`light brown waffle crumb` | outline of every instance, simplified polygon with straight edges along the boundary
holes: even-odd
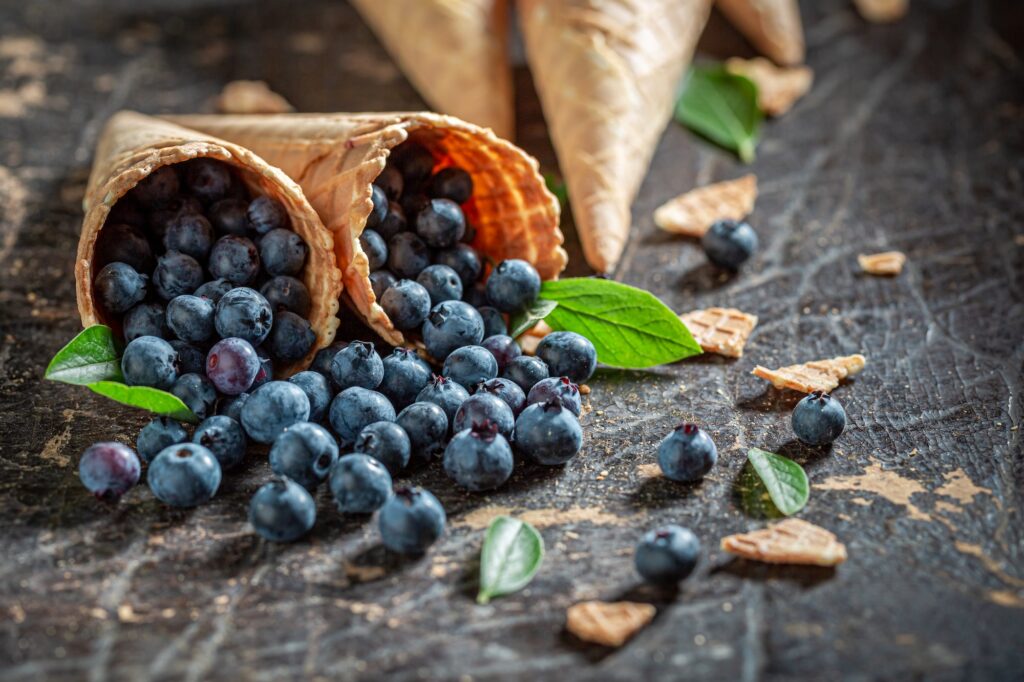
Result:
[[[834,566],[846,561],[847,556],[846,546],[839,542],[834,534],[811,523],[798,519],[788,519],[763,529],[747,533],[731,535],[722,539],[721,546],[723,550],[744,558],[770,563]]]
[[[583,384],[579,384],[579,391],[581,395],[588,395],[591,393],[591,389],[589,385]]]
[[[854,0],[855,5],[862,18],[873,23],[888,23],[896,21],[905,16],[909,8],[909,0]]]
[[[720,182],[693,189],[668,201],[657,209],[654,214],[654,220],[658,227],[669,232],[691,237],[702,237],[714,222],[722,219],[741,220],[752,212],[757,195],[757,180],[755,175],[749,174],[738,179]]]
[[[225,85],[215,104],[218,112],[225,114],[271,114],[286,113],[294,111],[292,105],[282,96],[271,90],[264,81],[235,80]]]
[[[572,605],[567,612],[567,630],[581,640],[610,647],[620,647],[637,632],[651,622],[656,612],[655,606],[648,604],[629,602],[619,602],[611,603],[599,601],[588,601]]]
[[[866,359],[862,354],[813,361],[772,370],[759,365],[751,372],[756,376],[769,381],[778,389],[787,388],[806,393],[817,391],[830,392],[839,385],[839,381],[860,372],[866,364]]]
[[[732,308],[711,308],[687,313],[679,316],[704,351],[736,358],[742,357],[744,346],[758,321],[757,317]]]
[[[906,257],[902,252],[896,251],[891,251],[867,255],[863,254],[858,255],[858,262],[861,268],[868,274],[886,276],[894,276],[900,274],[906,261]]]
[[[758,93],[758,102],[762,110],[769,116],[779,116],[787,112],[795,102],[808,92],[813,82],[813,72],[808,66],[780,67],[761,56],[753,59],[731,58],[726,61],[725,66],[730,73],[745,76],[755,83]]]

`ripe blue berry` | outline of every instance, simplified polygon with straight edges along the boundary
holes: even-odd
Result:
[[[210,223],[203,215],[194,213],[182,213],[168,223],[163,239],[165,249],[169,251],[178,251],[188,255],[202,263],[206,261],[214,241],[214,232]]]
[[[199,158],[184,164],[184,184],[191,193],[205,203],[211,203],[222,199],[231,188],[232,180],[231,174],[228,168],[224,163],[208,158]]]
[[[142,336],[151,336],[163,339],[171,334],[166,324],[166,315],[164,306],[157,303],[140,303],[128,311],[122,319],[122,324],[125,341],[130,342]]]
[[[329,380],[323,375],[314,371],[309,370],[296,373],[287,380],[303,390],[310,402],[310,410],[309,421],[319,423],[326,417],[328,407],[333,396]]]
[[[427,148],[418,142],[406,141],[392,150],[389,162],[400,171],[403,177],[405,186],[409,187],[420,184],[428,178],[433,170],[434,162],[433,156]]]
[[[509,259],[499,263],[487,280],[486,291],[490,305],[505,313],[516,313],[525,309],[533,303],[539,295],[541,284],[540,276],[531,264],[521,259]]]
[[[816,391],[804,397],[792,411],[791,422],[793,430],[799,440],[809,445],[826,445],[831,443],[845,430],[846,420],[846,413],[840,402],[826,393]]]
[[[79,461],[79,476],[84,486],[99,499],[116,500],[139,481],[141,467],[138,456],[128,447],[118,442],[101,442],[93,445],[86,449]]]
[[[511,409],[501,398],[488,393],[478,393],[465,400],[456,412],[452,428],[453,433],[458,433],[466,429],[472,428],[476,424],[482,424],[486,421],[495,425],[499,433],[507,439],[511,438],[515,422],[515,418]]]
[[[518,385],[509,379],[501,378],[496,378],[478,384],[475,388],[475,394],[486,393],[493,395],[503,400],[510,408],[515,416],[519,415],[526,405],[526,395]]]
[[[388,254],[387,244],[385,240],[379,233],[372,229],[366,228],[359,237],[360,246],[367,258],[368,264],[371,271],[377,270],[385,266],[387,262]]]
[[[343,447],[351,447],[364,427],[377,421],[394,421],[396,416],[394,408],[387,398],[378,392],[359,387],[350,387],[340,392],[332,401],[329,413],[329,421]]]
[[[95,266],[102,267],[110,263],[119,262],[125,263],[138,272],[151,272],[155,263],[152,253],[152,249],[141,228],[131,224],[111,222],[110,217],[98,236],[96,247],[96,261]]]
[[[443,452],[444,441],[447,436],[449,428],[449,421],[444,411],[439,405],[429,402],[415,402],[405,408],[397,415],[396,423],[404,429],[410,441],[411,462],[426,463],[431,461],[434,456]]]
[[[120,314],[127,311],[144,300],[147,294],[147,277],[138,273],[129,264],[118,262],[107,264],[99,273],[94,282],[94,288],[98,301],[104,310],[112,314]]]
[[[458,274],[465,290],[478,280],[482,271],[482,264],[477,251],[467,244],[459,243],[447,249],[438,251],[435,256],[435,263],[449,267]]]
[[[217,408],[217,413],[235,420],[241,423],[241,415],[242,409],[250,396],[250,393],[242,393],[236,396],[226,397],[219,402]]]
[[[305,357],[311,350],[316,340],[316,334],[313,330],[308,320],[290,311],[280,311],[275,315],[273,325],[267,340],[267,346],[274,359],[285,363],[299,360]]]
[[[689,529],[674,525],[667,526],[648,532],[637,546],[635,554],[635,565],[638,572],[645,580],[658,584],[669,584],[676,583],[686,578],[696,566],[700,552],[700,544],[698,539]]]
[[[374,295],[375,299],[380,301],[388,289],[396,284],[398,280],[390,271],[381,269],[371,273],[369,277]]]
[[[463,301],[477,309],[491,307],[487,298],[486,291],[486,282],[480,281],[464,286]]]
[[[204,278],[202,266],[192,257],[176,251],[169,251],[158,258],[157,264],[152,276],[152,282],[158,296],[163,300],[168,301],[180,295],[193,293],[203,282]]]
[[[235,286],[227,280],[222,278],[218,278],[204,283],[194,293],[195,296],[206,298],[214,305],[229,291]]]
[[[261,196],[251,202],[247,210],[247,214],[250,226],[259,234],[265,234],[275,229],[286,228],[290,225],[287,212],[279,202],[269,197]]]
[[[577,418],[554,397],[543,403],[535,403],[527,406],[516,420],[513,440],[517,451],[524,457],[544,465],[560,465],[565,463],[577,454],[582,447],[583,433]]]
[[[274,311],[290,311],[302,317],[308,317],[312,305],[310,295],[305,285],[298,279],[288,276],[277,276],[269,280],[260,288],[260,292],[268,301]]]
[[[473,182],[470,174],[461,168],[449,167],[441,170],[432,176],[427,186],[427,194],[432,197],[449,199],[457,204],[461,204],[467,201],[471,197],[473,189]]]
[[[435,375],[427,386],[422,389],[416,398],[417,402],[428,402],[436,404],[444,411],[449,423],[453,422],[456,412],[463,402],[470,397],[467,390],[459,384],[445,377]]]
[[[665,476],[672,480],[682,482],[695,482],[707,474],[717,461],[717,448],[708,434],[693,424],[687,423],[679,426],[662,441],[658,449],[658,459],[659,465]]]
[[[478,310],[484,322],[484,340],[494,336],[506,336],[508,333],[508,328],[502,313],[495,308],[488,306],[483,306],[478,308]]]
[[[384,368],[383,361],[375,350],[372,343],[363,341],[353,341],[345,348],[337,352],[333,359],[331,367],[331,374],[334,381],[340,390],[352,387],[359,387],[367,389],[375,389],[380,385],[384,375]]]
[[[156,417],[140,430],[136,443],[138,454],[148,463],[162,450],[173,445],[188,441],[188,434],[185,428],[178,422],[167,417]]]
[[[403,208],[400,204],[393,200],[389,204],[387,213],[384,219],[375,229],[380,235],[387,242],[398,233],[407,230],[407,222]]]
[[[395,166],[388,164],[373,182],[374,185],[381,188],[389,200],[394,200],[401,196],[404,186],[404,182],[401,174]]]
[[[422,270],[430,264],[430,254],[427,246],[419,236],[411,232],[399,232],[388,241],[388,269],[397,276],[404,279],[415,279]]]
[[[235,337],[243,339],[256,346],[262,343],[270,333],[274,320],[274,316],[268,301],[255,290],[245,287],[238,287],[226,293],[216,305],[214,320],[217,333],[223,338]]]
[[[719,267],[727,269],[736,270],[756,251],[758,244],[757,235],[748,223],[729,220],[720,220],[712,225],[702,238],[702,245],[709,260]]]
[[[271,276],[284,275],[294,276],[301,272],[308,254],[308,247],[302,238],[295,232],[285,229],[275,229],[264,235],[259,243],[260,260],[265,271]]]
[[[296,385],[283,381],[270,381],[255,389],[242,407],[241,422],[248,436],[256,442],[266,444],[271,443],[286,429],[297,423],[307,421],[309,416],[309,401],[304,392]]]
[[[181,374],[170,388],[170,392],[176,396],[200,419],[205,419],[207,415],[212,414],[217,398],[217,392],[212,382],[204,375],[197,373]]]
[[[309,369],[330,378],[332,373],[331,369],[335,355],[341,350],[348,346],[348,342],[342,341],[335,341],[330,346],[321,349],[317,352]]]
[[[461,300],[463,288],[459,275],[451,268],[445,265],[435,264],[427,267],[419,274],[416,281],[428,292],[431,306],[450,300]]]
[[[357,514],[371,514],[385,504],[392,494],[392,479],[388,471],[380,461],[365,454],[353,453],[340,458],[332,468],[329,477],[329,485],[339,512]]]
[[[371,184],[371,198],[372,208],[366,220],[366,227],[371,229],[376,227],[385,219],[388,208],[388,198],[383,188],[375,184]]]
[[[194,345],[179,339],[172,339],[167,342],[174,348],[178,358],[177,365],[180,374],[193,373],[205,373],[205,353]]]
[[[297,483],[284,477],[278,477],[261,486],[251,499],[249,510],[249,521],[258,534],[267,540],[274,542],[291,542],[300,538],[311,530],[316,520],[316,507],[314,499],[307,490]]]
[[[212,347],[206,357],[205,372],[218,391],[227,395],[237,395],[246,391],[251,387],[260,369],[260,360],[253,346],[246,340],[234,337],[229,337],[218,342]]]
[[[482,341],[482,346],[490,352],[496,361],[499,372],[503,371],[509,362],[522,355],[522,350],[518,343],[508,335],[496,335],[487,337]]]
[[[140,181],[132,190],[131,195],[140,204],[145,207],[155,207],[170,201],[178,193],[180,185],[176,169],[172,166],[162,166],[151,173]]]
[[[248,202],[237,198],[227,198],[216,202],[207,210],[207,215],[211,223],[217,232],[223,235],[231,234],[245,237],[249,230],[249,226],[247,214]]]
[[[169,202],[149,212],[148,221],[148,232],[154,238],[155,242],[161,244],[168,229],[178,218],[184,215],[202,215],[203,207],[199,200],[190,196],[179,196],[174,198]]]
[[[498,432],[498,426],[490,422],[485,422],[461,431],[454,435],[445,450],[443,461],[444,469],[447,475],[458,484],[472,491],[490,490],[501,486],[511,475],[514,463],[513,453],[505,437]]]
[[[378,390],[388,398],[398,410],[414,402],[418,394],[430,381],[432,374],[429,364],[422,360],[414,350],[403,348],[396,348],[392,354],[383,359],[383,377]]]
[[[122,373],[126,384],[146,386],[165,390],[170,389],[178,377],[177,364],[177,354],[172,346],[162,339],[151,336],[141,336],[129,342],[125,349],[121,362]]]
[[[203,446],[210,450],[217,460],[223,472],[230,469],[241,463],[245,456],[247,441],[243,428],[239,422],[227,416],[217,415],[206,418],[200,424],[193,435],[192,442]]]
[[[431,300],[429,292],[420,283],[407,279],[402,279],[392,285],[384,291],[380,299],[380,305],[398,330],[406,331],[419,328],[430,312]]]
[[[498,363],[494,356],[488,349],[481,346],[463,346],[452,351],[445,360],[441,374],[458,383],[468,390],[474,387],[480,382],[495,378],[498,373]]]
[[[444,509],[433,494],[420,488],[398,488],[392,497],[381,507],[379,515],[379,526],[382,542],[387,549],[400,554],[417,555],[423,554],[443,533],[446,520]]]
[[[166,306],[167,325],[170,329],[180,340],[193,343],[202,343],[210,339],[214,332],[214,305],[207,299],[192,295],[184,295],[173,298]]]
[[[431,310],[422,327],[423,341],[430,356],[441,361],[458,348],[471,345],[477,345],[483,340],[483,321],[476,309],[463,301],[447,301],[439,304]]]
[[[556,376],[567,376],[575,383],[580,384],[588,380],[593,374],[596,368],[597,360],[596,350],[591,342],[586,338],[574,332],[552,332],[543,338],[537,347],[536,356],[542,359],[548,366],[551,373]]]
[[[260,271],[260,258],[255,244],[247,237],[235,235],[229,235],[218,239],[211,249],[207,265],[211,275],[216,278],[222,278],[236,286],[247,286],[255,281]]]
[[[171,446],[160,452],[149,465],[147,476],[147,482],[155,497],[166,504],[175,507],[193,507],[212,499],[220,485],[222,474],[218,461],[210,450],[200,445],[188,443]]]
[[[577,417],[582,413],[582,402],[578,386],[566,377],[551,377],[541,380],[531,388],[527,396],[527,404],[544,403],[553,398],[557,398],[571,413]]]
[[[541,359],[531,356],[523,356],[510,360],[502,372],[500,377],[513,381],[523,390],[524,394],[528,394],[533,387],[540,381],[549,377],[549,370],[546,364]]]
[[[411,453],[411,447],[410,440],[402,427],[392,421],[382,421],[369,424],[361,430],[354,444],[354,451],[369,455],[381,461],[392,475],[396,475],[409,464]]]
[[[417,215],[415,221],[416,232],[428,246],[435,248],[449,248],[458,242],[465,234],[466,222],[462,211],[458,204],[448,199],[441,198],[431,200]]]
[[[313,489],[326,478],[339,455],[339,448],[333,436],[323,427],[309,422],[300,422],[289,427],[274,440],[269,456],[269,462],[272,470],[277,474],[288,477],[309,489]]]

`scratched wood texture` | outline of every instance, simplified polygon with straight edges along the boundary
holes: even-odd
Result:
[[[417,109],[424,105],[353,11],[340,0],[241,2],[225,0],[0,3],[0,332],[0,676],[3,680],[420,679],[1021,679],[1024,674],[1024,475],[1020,437],[1024,320],[1024,76],[1021,60],[1024,12],[1019,2],[915,1],[909,17],[895,26],[868,26],[841,0],[803,3],[815,88],[788,116],[767,125],[755,164],[762,190],[753,218],[763,247],[739,276],[727,280],[708,267],[697,245],[657,233],[649,215],[660,202],[690,186],[747,172],[733,158],[671,125],[634,209],[635,234],[617,278],[650,289],[679,311],[713,305],[735,306],[761,317],[743,359],[702,358],[647,372],[601,371],[592,383],[584,453],[563,470],[523,469],[498,493],[472,496],[456,490],[436,467],[413,478],[438,494],[450,516],[448,534],[423,560],[402,562],[384,555],[372,523],[338,517],[321,490],[318,523],[310,538],[290,546],[265,545],[245,525],[246,501],[269,471],[256,455],[211,504],[191,512],[170,511],[139,486],[117,506],[100,505],[82,490],[75,475],[78,454],[97,439],[132,440],[145,417],[72,388],[40,382],[45,362],[78,328],[71,278],[82,192],[98,130],[109,115],[125,106],[151,112],[204,109],[226,80],[263,77],[303,110]],[[803,461],[814,487],[803,517],[831,529],[848,545],[850,560],[836,570],[769,567],[731,560],[716,548],[722,535],[763,525],[742,503],[744,451],[751,445],[778,451]],[[795,399],[750,376],[750,368],[856,352],[870,358],[864,374],[835,392],[850,414],[850,427],[830,451],[808,450],[793,441],[787,422]],[[484,607],[474,605],[474,566],[484,525],[500,509],[520,514],[540,528],[548,548],[544,566],[527,590]],[[643,529],[669,521],[693,527],[706,547],[698,570],[675,595],[642,587],[632,569],[632,549]],[[563,631],[565,608],[580,599],[626,597],[657,604],[656,621],[619,651],[580,644]],[[675,486],[654,475],[654,447],[684,417],[707,426],[720,447],[719,465],[700,486]],[[517,70],[519,141],[551,170],[554,160],[528,74]],[[900,248],[910,256],[903,276],[883,280],[858,273],[857,253]],[[743,42],[716,17],[702,46],[704,56],[748,53]],[[585,272],[568,222],[575,273]]]

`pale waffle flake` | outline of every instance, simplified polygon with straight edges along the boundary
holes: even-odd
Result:
[[[854,0],[855,5],[862,18],[873,23],[889,23],[899,20],[908,12],[909,0]]]
[[[567,630],[581,640],[610,647],[619,647],[632,637],[637,632],[651,622],[656,612],[655,607],[649,604],[629,602],[619,602],[611,603],[599,601],[588,601],[572,605],[567,612]]]
[[[789,366],[774,370],[758,365],[751,373],[769,381],[778,389],[787,388],[805,393],[816,391],[830,392],[838,386],[839,381],[860,372],[867,361],[862,354],[850,355]]]
[[[725,219],[741,220],[752,212],[757,195],[757,180],[755,175],[749,174],[740,178],[716,183],[693,189],[663,204],[654,212],[654,220],[658,227],[666,231],[691,237],[701,238],[714,222]]]
[[[722,539],[720,548],[730,553],[747,559],[776,564],[798,564],[822,566],[835,566],[845,561],[847,557],[846,547],[839,542],[834,534],[818,526],[799,519],[788,519],[763,529],[747,533],[731,535]]]
[[[884,276],[894,276],[900,274],[906,261],[906,257],[902,252],[896,251],[891,251],[867,255],[863,254],[858,255],[858,262],[863,271],[869,274]]]
[[[797,100],[807,93],[813,83],[813,71],[807,66],[779,67],[763,57],[758,57],[750,60],[739,58],[729,58],[725,64],[726,70],[731,73],[747,77],[756,84],[758,93],[758,102],[762,110],[769,116],[779,116],[787,112]]]
[[[751,315],[734,308],[711,308],[689,312],[679,316],[704,351],[735,358],[742,357],[744,347],[758,320],[757,316]]]

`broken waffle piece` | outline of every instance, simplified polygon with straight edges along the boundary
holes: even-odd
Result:
[[[906,261],[906,256],[902,252],[896,251],[891,251],[867,255],[863,254],[858,255],[858,262],[863,271],[871,275],[888,276],[894,276],[900,274]]]
[[[651,622],[656,612],[655,606],[649,604],[630,602],[616,602],[588,601],[575,604],[568,609],[566,627],[569,632],[584,641],[611,647],[620,647],[637,632]]]
[[[665,203],[654,212],[654,221],[659,228],[672,233],[698,238],[702,237],[714,222],[725,219],[741,220],[752,212],[757,195],[757,180],[755,175],[749,174],[738,179],[720,182],[693,189]]]
[[[899,20],[907,13],[909,6],[909,0],[854,0],[854,4],[862,18],[871,23],[890,23]]]
[[[227,83],[217,99],[215,105],[218,112],[226,114],[269,114],[288,113],[294,111],[292,105],[281,95],[271,90],[264,81],[237,80]]]
[[[725,68],[731,73],[746,77],[756,84],[758,103],[763,111],[770,116],[779,116],[787,112],[797,100],[807,93],[813,83],[813,71],[807,66],[779,67],[761,56],[753,59],[731,58],[726,61]]]
[[[719,354],[727,357],[738,358],[742,357],[744,347],[758,320],[757,316],[751,315],[734,308],[715,308],[692,311],[679,316],[704,351]]]
[[[847,559],[847,550],[834,534],[818,526],[799,519],[791,518],[757,531],[727,536],[721,540],[721,548],[725,551],[743,558],[767,563],[812,565],[828,567],[838,565]]]
[[[751,373],[770,382],[778,389],[787,388],[805,393],[817,391],[830,392],[838,386],[839,381],[860,372],[867,361],[862,354],[850,355],[784,367],[774,370],[758,365]]]

